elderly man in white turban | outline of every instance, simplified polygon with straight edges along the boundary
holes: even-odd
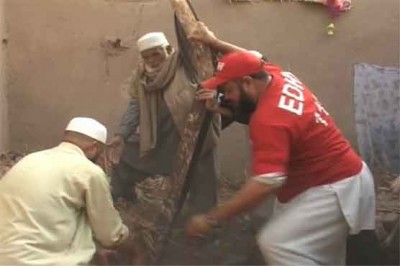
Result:
[[[120,245],[128,236],[128,229],[123,223],[118,213],[114,208],[107,178],[102,169],[93,163],[101,153],[106,142],[107,132],[106,128],[94,119],[82,117],[78,117],[71,120],[66,128],[63,142],[54,148],[33,153],[28,155],[19,161],[0,181],[0,265],[76,265],[89,264],[95,252],[95,246],[94,239],[106,248]]]
[[[123,117],[118,131],[111,142],[115,152],[112,160],[116,165],[112,180],[112,188],[114,199],[121,197],[133,202],[137,201],[133,186],[148,177],[160,175],[171,176],[178,151],[178,145],[181,139],[187,117],[194,101],[196,88],[189,81],[184,70],[179,52],[172,48],[162,32],[151,32],[141,37],[136,43],[142,60],[125,84],[125,89],[129,92],[130,100],[128,107]],[[215,146],[219,131],[219,115],[214,115],[213,121],[203,144],[201,153],[192,172],[193,176],[189,197],[189,206],[195,211],[206,210],[216,204],[216,180],[217,172],[215,162]]]

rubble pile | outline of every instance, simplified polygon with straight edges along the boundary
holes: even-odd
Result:
[[[134,234],[130,240],[132,245],[141,255],[144,261],[156,261],[164,244],[159,241],[162,234],[169,230],[164,221],[170,221],[173,214],[169,212],[172,201],[167,199],[171,189],[171,183],[169,178],[164,176],[156,176],[145,179],[134,188],[138,196],[138,203],[134,204],[123,201],[116,202],[116,207],[120,212],[124,221]],[[213,238],[202,248],[190,249],[185,239],[182,226],[173,229],[167,244],[166,257],[161,263],[168,263],[179,261],[183,263],[194,263],[200,259],[208,258],[207,263],[211,262],[229,264],[243,263],[247,264],[246,257],[253,257],[256,244],[254,237],[255,233],[247,216],[237,218],[218,233],[219,237]],[[379,171],[374,172],[377,196],[377,236],[380,244],[382,265],[399,264],[399,224],[400,208],[399,195],[393,192],[390,187],[397,175]],[[219,201],[229,198],[239,189],[241,183],[234,183],[223,175],[219,180]],[[0,153],[0,178],[17,162],[25,155],[14,152]],[[132,257],[128,258],[123,253],[119,253],[108,262],[112,265],[135,264]],[[263,260],[251,261],[251,264],[260,264]],[[211,253],[205,257],[203,252]],[[238,245],[245,242],[246,246]],[[176,255],[170,256],[171,252]],[[176,253],[177,249],[181,251]]]
[[[4,153],[0,154],[0,180],[6,172],[17,162],[24,156],[23,154],[14,152],[6,152],[8,153]]]
[[[399,265],[400,251],[399,227],[400,213],[400,209],[399,194],[393,192],[390,187],[393,181],[396,179],[397,175],[384,172],[385,171],[376,171],[374,175],[376,183],[376,198],[377,220],[376,218],[377,226],[376,231],[381,251],[382,264],[387,265]]]
[[[162,236],[167,233],[169,229],[168,225],[173,216],[171,205],[172,201],[168,195],[170,195],[171,187],[170,178],[159,175],[158,176],[150,177],[137,184],[135,188],[136,194],[138,198],[138,202],[134,204],[125,201],[121,199],[117,201],[115,205],[121,215],[124,222],[134,235],[130,240],[132,246],[141,251],[142,260],[153,263],[157,261],[163,247]],[[115,258],[117,264],[125,264],[130,262],[132,258],[125,258],[123,254],[118,254]]]

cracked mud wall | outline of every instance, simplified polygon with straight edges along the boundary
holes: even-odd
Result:
[[[10,100],[11,148],[18,150],[29,151],[51,146],[58,142],[62,135],[62,130],[72,116],[90,116],[98,119],[111,128],[116,126],[125,106],[125,97],[119,88],[124,79],[129,75],[136,62],[137,54],[134,48],[113,52],[108,50],[106,40],[111,40],[115,37],[123,38],[131,46],[130,40],[149,30],[164,30],[169,28],[169,12],[158,13],[148,5],[160,8],[156,2],[147,1],[143,4],[129,1],[77,0],[6,0],[6,6],[10,28],[9,52],[10,62]],[[168,7],[165,2],[163,9]],[[156,16],[159,20],[153,21]]]
[[[148,31],[165,31],[171,43],[175,43],[172,13],[168,0],[67,0],[5,0],[9,29],[9,76],[8,85],[9,97],[10,145],[13,150],[30,151],[53,146],[60,140],[63,128],[72,116],[83,115],[95,117],[106,124],[112,132],[116,127],[126,105],[126,98],[119,87],[135,65],[138,57],[135,46],[136,38]],[[354,9],[340,17],[336,23],[336,35],[327,36],[325,27],[330,21],[324,8],[316,5],[282,2],[255,1],[251,4],[230,4],[225,0],[191,0],[198,15],[223,39],[263,52],[272,61],[295,73],[311,88],[334,117],[345,135],[355,144],[356,137],[353,114],[353,64],[363,62],[387,66],[399,67],[399,0],[353,0]],[[223,175],[241,177],[248,159],[246,127],[234,125],[223,132],[219,149]]]

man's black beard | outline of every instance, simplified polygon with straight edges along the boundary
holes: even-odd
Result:
[[[240,112],[243,113],[250,115],[256,110],[257,104],[245,94],[242,84],[239,85],[240,95],[239,105],[238,107]]]

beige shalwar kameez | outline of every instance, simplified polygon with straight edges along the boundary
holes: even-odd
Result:
[[[0,265],[79,265],[89,263],[95,251],[94,239],[104,246],[111,246],[119,244],[128,236],[128,230],[123,224],[118,212],[114,209],[106,176],[102,169],[87,159],[80,148],[72,144],[64,142],[57,147],[28,155],[15,165],[0,181]]]

